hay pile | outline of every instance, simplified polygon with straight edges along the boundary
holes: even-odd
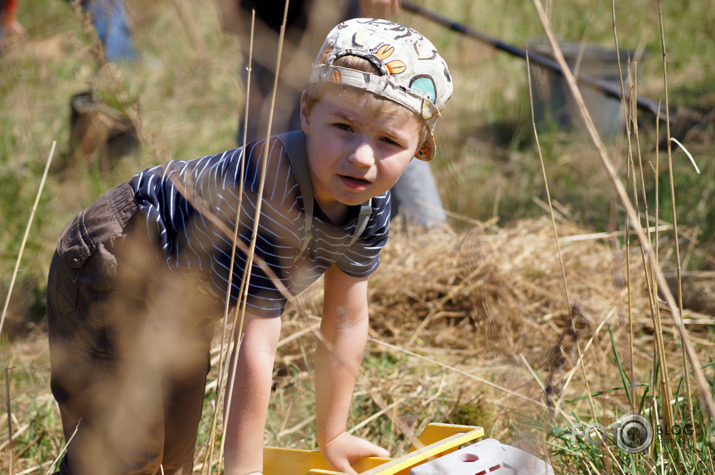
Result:
[[[570,323],[570,308],[565,295],[564,281],[551,222],[547,219],[519,221],[515,227],[501,228],[485,222],[461,233],[446,229],[435,229],[427,233],[394,232],[381,255],[382,262],[378,270],[371,278],[369,292],[372,337],[411,350],[438,348],[467,352],[472,359],[504,363],[516,363],[521,353],[537,368],[548,364],[547,353]],[[622,328],[627,321],[627,294],[624,252],[601,240],[579,238],[588,233],[569,223],[557,225],[570,302],[586,320],[586,339],[606,318],[614,329]],[[650,327],[650,307],[639,252],[631,250],[631,306],[641,325]],[[320,315],[321,296],[319,284],[303,296],[302,303],[311,315]],[[305,321],[299,324],[295,307],[288,306],[287,332],[305,330]]]
[[[569,310],[552,225],[548,219],[520,221],[517,226],[508,229],[484,225],[459,234],[444,230],[416,236],[394,236],[385,250],[381,266],[372,281],[370,295],[373,326],[381,337],[410,344],[420,341],[437,346],[471,349],[478,355],[493,357],[495,353],[507,356],[522,353],[543,356],[568,322]],[[625,296],[625,266],[622,254],[601,241],[567,239],[586,233],[570,224],[558,228],[570,300],[596,325],[612,310],[622,308]],[[636,291],[634,307],[640,310],[649,308],[643,280],[638,274],[631,277],[631,285]]]

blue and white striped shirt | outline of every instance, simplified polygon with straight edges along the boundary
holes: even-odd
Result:
[[[266,141],[247,144],[245,158],[242,148],[190,161],[172,161],[164,165],[147,169],[133,177],[130,183],[135,192],[135,199],[144,218],[148,234],[160,243],[166,262],[170,267],[190,272],[197,271],[209,272],[212,289],[220,295],[226,295],[233,240],[224,230],[234,230],[239,200],[241,208],[238,231],[239,238],[246,246],[250,245],[259,193],[261,160]],[[353,207],[348,223],[339,227],[333,224],[314,200],[313,234],[308,246],[301,254],[306,234],[303,197],[281,140],[274,138],[268,142],[267,170],[255,249],[256,255],[263,259],[292,295],[296,295],[316,280],[333,264],[348,274],[359,277],[371,274],[379,266],[379,254],[389,234],[390,202],[389,192],[372,199],[373,210],[362,236],[351,245],[352,235],[356,228],[359,206]],[[263,316],[281,316],[287,301],[260,267],[254,262],[250,279],[248,310]],[[246,255],[237,247],[231,284],[231,300],[235,304],[246,263]],[[242,196],[239,196],[242,161],[246,163]],[[219,227],[207,217],[209,212],[224,225]]]

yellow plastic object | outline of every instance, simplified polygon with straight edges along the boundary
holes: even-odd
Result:
[[[361,475],[407,475],[412,467],[454,451],[464,444],[483,436],[485,431],[481,427],[436,423],[432,423],[427,426],[418,438],[420,447],[413,447],[409,453],[394,459],[372,457],[364,459],[356,463],[353,467]],[[342,473],[329,470],[319,451],[313,451],[264,447],[264,475],[338,475]]]

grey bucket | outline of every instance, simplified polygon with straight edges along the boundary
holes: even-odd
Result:
[[[534,100],[534,112],[537,128],[542,131],[550,124],[556,124],[560,130],[580,132],[585,130],[578,108],[565,80],[561,74],[550,70],[532,62],[531,67],[532,84]],[[559,43],[567,63],[572,72],[584,74],[611,83],[620,90],[620,85],[618,64],[619,54],[623,72],[624,86],[628,88],[627,71],[628,51],[611,49],[577,43],[561,42]],[[602,92],[585,85],[580,85],[579,89],[597,130],[603,139],[613,139],[623,131],[624,119],[622,104],[619,100],[607,96]],[[528,46],[529,51],[553,60],[550,44],[544,37],[530,40]]]

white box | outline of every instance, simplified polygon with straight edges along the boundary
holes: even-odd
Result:
[[[548,463],[520,449],[503,444],[494,439],[486,439],[410,469],[410,475],[554,475],[553,469]]]

